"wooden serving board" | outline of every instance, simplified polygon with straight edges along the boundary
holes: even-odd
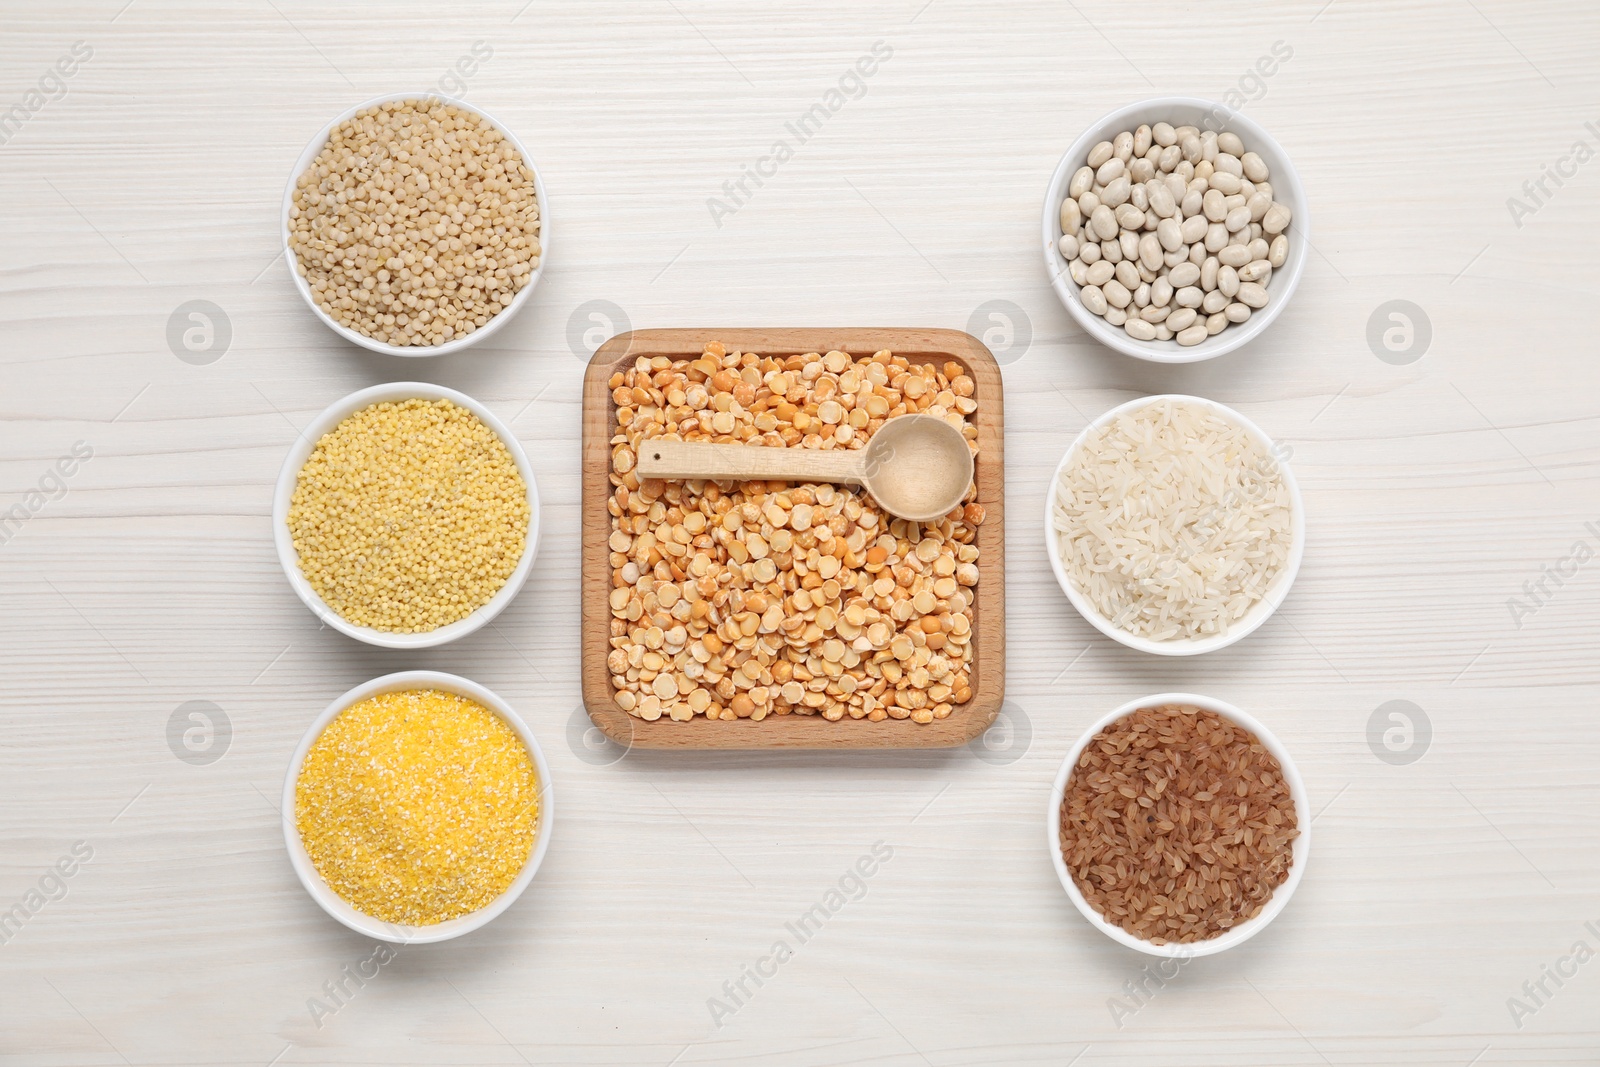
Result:
[[[797,328],[793,329],[675,329],[634,331],[609,339],[593,356],[586,373],[583,398],[582,589],[582,695],[591,719],[612,740],[630,747],[670,749],[759,749],[935,748],[962,745],[984,732],[1001,708],[1005,677],[1003,396],[1000,370],[990,351],[974,337],[956,330],[887,328]],[[859,358],[887,349],[916,363],[957,361],[975,382],[978,407],[972,418],[978,430],[975,483],[987,517],[978,530],[980,580],[976,588],[971,686],[974,696],[944,719],[921,725],[908,719],[827,721],[820,715],[770,715],[762,721],[641,720],[615,705],[608,668],[611,573],[609,560],[611,439],[615,431],[615,407],[607,379],[642,356],[696,359],[710,341],[768,356],[839,350]]]

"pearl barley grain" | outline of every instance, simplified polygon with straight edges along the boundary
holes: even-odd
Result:
[[[1074,173],[1060,208],[1061,236],[1057,243],[1084,308],[1138,340],[1174,340],[1190,347],[1247,319],[1270,302],[1269,277],[1287,258],[1291,209],[1273,199],[1269,165],[1233,132],[1218,134],[1159,121],[1097,143]]]
[[[432,98],[390,102],[363,110],[336,126],[311,166],[296,181],[288,225],[293,263],[320,309],[345,328],[396,347],[433,346],[473,333],[506,308],[531,279],[541,263],[540,210],[532,170],[506,137],[481,115]]]

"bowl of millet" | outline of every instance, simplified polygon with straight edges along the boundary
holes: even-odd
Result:
[[[356,391],[324,410],[293,444],[280,472],[273,499],[273,542],[294,593],[328,626],[365,643],[388,648],[420,648],[440,645],[474,632],[497,616],[522,589],[535,559],[540,528],[540,505],[532,467],[514,435],[480,402],[460,392],[427,383],[396,382]]]
[[[335,699],[306,731],[289,765],[282,794],[281,821],[290,862],[309,895],[332,917],[364,936],[406,944],[442,941],[475,931],[505,911],[530,883],[548,848],[553,815],[548,764],[528,725],[497,694],[465,678],[433,671],[408,671],[373,679]]]
[[[530,154],[506,126],[479,110],[435,93],[378,97],[348,109],[325,126],[298,158],[283,196],[282,221],[286,257],[295,288],[317,316],[344,339],[368,349],[400,356],[437,356],[460,350],[495,333],[526,303],[540,277],[549,241],[547,196]]]

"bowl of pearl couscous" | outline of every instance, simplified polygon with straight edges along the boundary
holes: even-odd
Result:
[[[434,93],[384,96],[356,105],[333,119],[311,141],[296,162],[282,201],[282,228],[286,257],[295,288],[316,316],[347,341],[375,351],[412,357],[448,354],[478,342],[502,328],[527,302],[540,277],[549,242],[548,202],[539,173],[526,149],[505,126],[478,109]]]
[[[400,381],[355,391],[323,411],[292,445],[276,484],[273,505],[274,541],[282,568],[296,594],[326,625],[363,642],[389,648],[431,648],[470,634],[489,622],[511,602],[526,581],[536,555],[540,528],[540,506],[533,470],[516,437],[482,403],[454,390],[426,383]]]

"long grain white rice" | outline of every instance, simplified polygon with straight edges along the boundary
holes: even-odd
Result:
[[[1292,504],[1277,457],[1260,446],[1241,425],[1208,407],[1183,401],[1159,400],[1125,412],[1086,438],[1064,467],[1055,490],[1053,520],[1060,560],[1075,588],[1109,621],[1130,633],[1158,641],[1199,638],[1226,633],[1267,592],[1286,565],[1292,542]]]

